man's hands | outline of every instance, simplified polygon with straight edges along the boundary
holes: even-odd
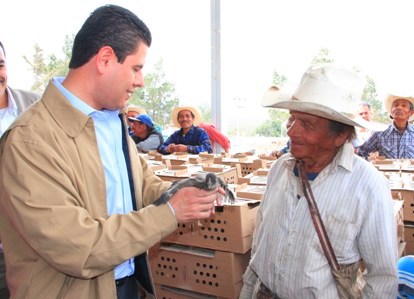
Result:
[[[222,195],[225,195],[225,191],[221,188],[217,188],[213,191],[207,191],[203,190],[193,187],[186,187],[181,189],[173,195],[169,201],[175,212],[176,217],[179,223],[187,223],[206,218],[210,217],[215,211],[215,205],[222,205]]]
[[[171,144],[167,146],[166,150],[168,153],[181,152],[187,152],[188,150],[188,149],[187,145],[179,144]]]

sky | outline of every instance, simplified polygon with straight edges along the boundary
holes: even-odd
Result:
[[[223,120],[242,119],[246,122],[262,122],[267,116],[267,112],[260,104],[263,93],[271,84],[274,70],[287,77],[291,85],[297,85],[303,73],[321,48],[327,48],[336,64],[350,68],[358,68],[362,74],[371,77],[377,85],[378,100],[383,100],[388,93],[400,92],[414,94],[413,75],[414,66],[412,29],[413,18],[410,0],[350,0],[346,1],[328,0],[221,0],[221,95]],[[187,104],[200,105],[211,102],[210,83],[211,54],[210,17],[210,0],[120,0],[113,3],[126,7],[137,14],[148,26],[152,32],[153,41],[144,71],[149,71],[158,60],[162,59],[167,79],[175,84],[177,93],[183,105]],[[44,1],[32,1],[8,0],[1,3],[0,38],[6,49],[9,74],[9,85],[15,88],[29,89],[33,82],[31,73],[22,56],[32,57],[34,44],[38,44],[46,53],[60,56],[66,35],[76,34],[87,17],[97,7],[111,2],[98,0]]]

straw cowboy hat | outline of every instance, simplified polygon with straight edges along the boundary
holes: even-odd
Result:
[[[412,96],[399,96],[391,94],[390,95],[389,94],[385,100],[385,106],[386,110],[390,115],[391,113],[391,108],[394,101],[398,99],[404,99],[409,101],[414,107],[414,97]]]
[[[146,110],[145,109],[134,106],[128,106],[126,112],[128,112],[133,111],[138,113],[141,114],[147,114]]]
[[[306,70],[299,85],[296,90],[292,93],[287,92],[274,86],[270,87],[265,93],[263,97],[262,105],[266,107],[279,108],[293,110],[318,116],[352,126],[357,126],[366,128],[370,127],[369,122],[359,118],[353,118],[353,113],[361,98],[366,83],[365,80],[356,73],[352,71],[330,65],[317,65]]]
[[[201,120],[201,116],[200,112],[196,108],[189,106],[183,106],[181,107],[175,107],[172,112],[172,119],[174,126],[179,127],[177,128],[181,127],[178,121],[178,115],[180,111],[187,110],[192,112],[194,116],[194,120],[193,123],[196,127]]]

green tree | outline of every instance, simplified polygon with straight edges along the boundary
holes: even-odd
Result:
[[[202,118],[203,121],[209,123],[213,122],[212,121],[212,118],[210,105],[209,105],[205,103],[198,107],[198,108],[201,114]]]
[[[282,109],[276,109],[270,108],[268,110],[269,116],[269,120],[267,120],[256,129],[256,134],[267,137],[280,137],[282,132],[282,124],[287,120],[289,116],[289,111]],[[273,77],[272,84],[281,88],[283,88],[283,86],[287,81],[287,77],[278,73],[277,71],[273,71]]]
[[[144,80],[145,84],[144,88],[137,89],[131,98],[130,103],[145,109],[150,116],[154,119],[154,121],[161,125],[172,124],[171,117],[172,108],[179,104],[179,100],[175,93],[175,87],[173,83],[166,80],[162,65],[162,58],[154,66],[154,72],[147,73]]]
[[[312,59],[311,64],[312,65],[314,65],[324,63],[333,63],[334,61],[334,59],[330,58],[329,55],[330,54],[328,49],[326,48],[321,48],[314,58]]]
[[[372,112],[373,112],[373,120],[382,123],[386,123],[389,121],[388,114],[384,111],[382,109],[382,102],[378,100],[378,96],[375,83],[373,79],[371,77],[367,76],[366,77],[367,84],[364,89],[362,98],[361,100],[370,104]]]
[[[34,46],[35,53],[30,61],[26,56],[23,56],[24,60],[29,64],[34,76],[34,83],[31,89],[39,92],[43,92],[46,87],[48,83],[53,77],[60,76],[65,76],[68,71],[68,67],[71,55],[72,47],[74,39],[74,35],[70,36],[72,37],[66,35],[64,45],[62,49],[63,53],[63,58],[59,58],[53,54],[49,55],[45,60],[43,53],[43,48],[42,50],[37,43]]]

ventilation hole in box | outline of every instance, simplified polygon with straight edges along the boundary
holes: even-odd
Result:
[[[218,229],[216,228],[214,228],[214,232],[218,232]]]
[[[210,265],[209,268],[212,269],[213,269],[213,265]]]
[[[163,276],[164,276],[164,272],[160,272],[160,275]]]
[[[196,283],[200,283],[200,280],[198,279],[196,279]]]
[[[195,275],[197,275],[198,272],[196,270],[192,273]]]
[[[196,263],[196,266],[199,267],[200,267],[200,263]]]
[[[185,228],[186,226],[185,224],[182,224],[181,226],[184,228]],[[179,225],[180,226],[180,225]]]
[[[161,266],[161,264],[158,264],[158,268],[162,267]]]
[[[206,282],[204,279],[202,282],[205,286]]]
[[[176,263],[176,261],[174,257],[172,260],[173,263]]]
[[[162,256],[161,255],[161,260],[164,261],[164,257]]]
[[[216,274],[211,275],[214,277],[212,278],[216,278]]]
[[[178,271],[178,267],[175,267],[174,270],[177,271]]]
[[[162,268],[167,269],[167,266],[165,265],[162,266],[164,267]]]
[[[173,270],[172,266],[169,266],[169,270]]]
[[[210,277],[210,273],[208,271],[206,274],[207,277]]]
[[[214,240],[214,236],[210,236],[210,240]]]
[[[220,241],[221,240],[220,236],[217,236],[217,241]]]
[[[220,232],[223,233],[225,232],[225,229],[221,228],[223,229],[220,229]]]
[[[203,264],[203,268],[208,268],[207,264]]]
[[[208,227],[208,231],[211,231],[212,230],[211,227]]]
[[[206,239],[209,237],[206,235],[204,235],[203,238]]]
[[[159,271],[155,271],[156,275],[159,275]]]
[[[200,276],[202,276],[204,275],[204,272],[200,271],[199,275],[200,273]]]
[[[217,287],[220,285],[216,282],[215,285]]]
[[[181,230],[179,233],[179,235],[183,235],[184,234]]]
[[[223,240],[225,243],[227,241],[227,237],[224,237]]]
[[[209,286],[212,286],[214,284],[210,281],[208,282]]]
[[[221,224],[221,220],[217,220],[217,223],[220,224]]]
[[[212,218],[210,222],[212,223],[215,223],[215,220],[213,219]]]
[[[166,260],[168,261],[166,262],[170,262],[170,258],[168,256]]]
[[[174,278],[175,280],[176,276],[175,274],[174,274],[172,274],[172,278]]]

